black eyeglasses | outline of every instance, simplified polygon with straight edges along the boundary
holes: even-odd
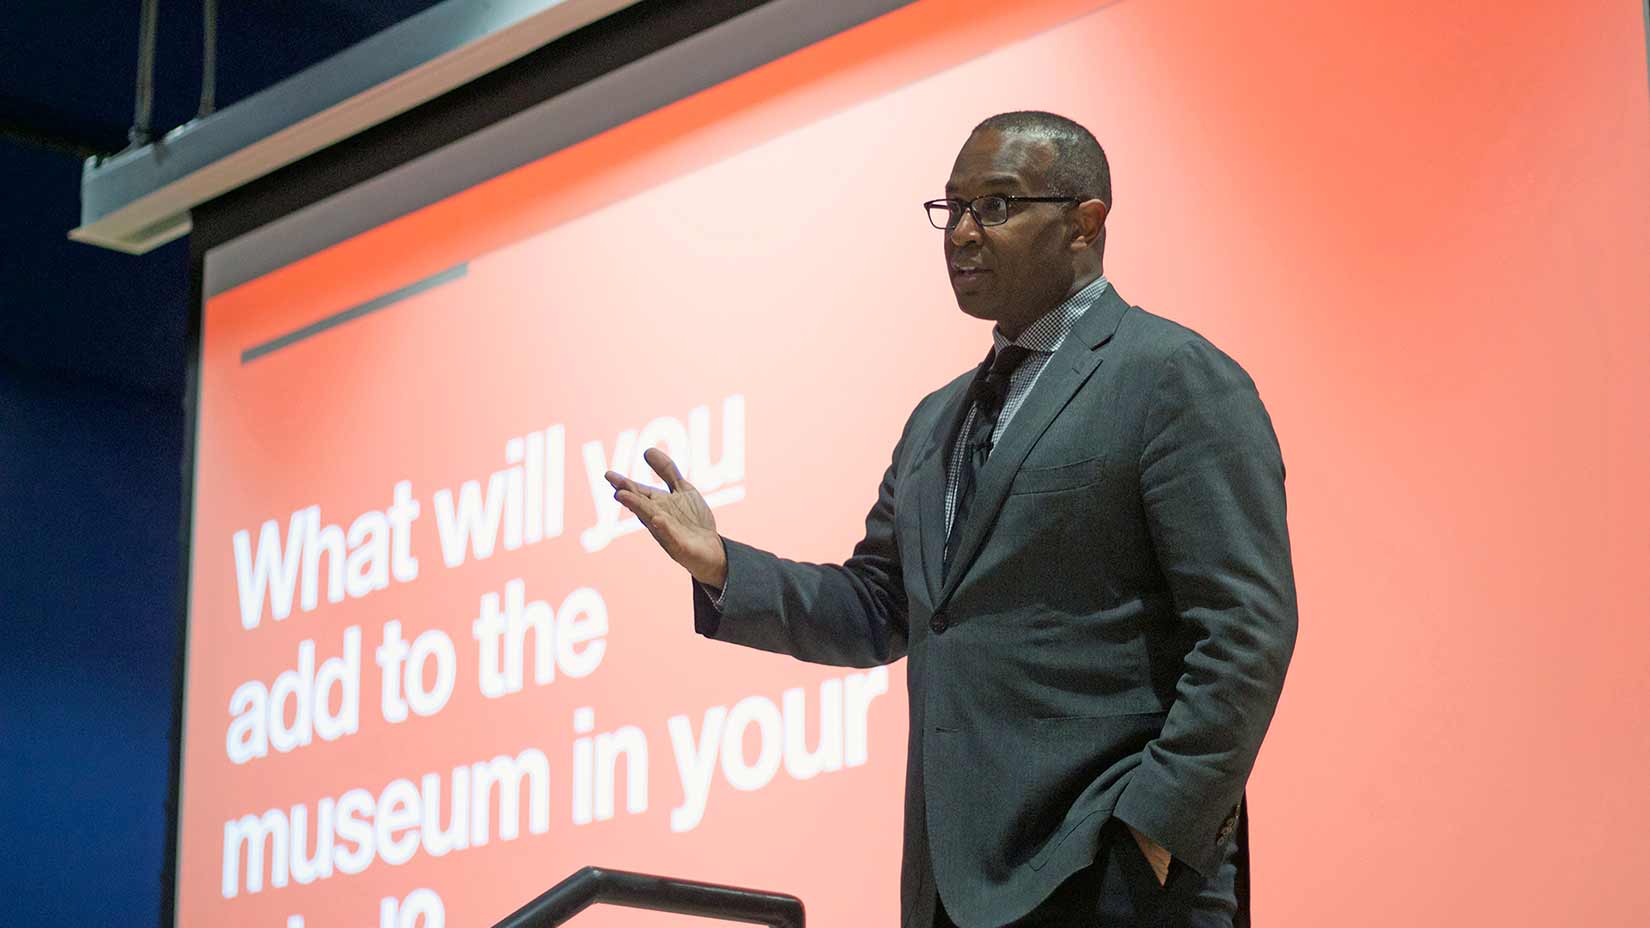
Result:
[[[938,229],[949,231],[955,228],[965,211],[971,214],[979,226],[1001,225],[1008,219],[1010,203],[1082,203],[1080,198],[1065,196],[1033,196],[985,195],[966,201],[956,198],[947,198],[928,201],[923,204],[932,225]]]

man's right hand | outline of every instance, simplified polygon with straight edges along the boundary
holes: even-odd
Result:
[[[681,474],[676,464],[662,450],[651,448],[644,452],[644,459],[669,489],[661,490],[640,484],[610,470],[603,476],[615,489],[615,499],[632,512],[671,558],[688,570],[695,579],[718,590],[725,584],[727,571],[726,554],[711,511],[701,494]]]

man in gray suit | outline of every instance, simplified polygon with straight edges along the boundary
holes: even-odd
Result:
[[[921,400],[903,430],[854,554],[841,566],[794,562],[721,536],[703,499],[657,448],[645,456],[667,487],[652,489],[610,472],[617,497],[692,576],[696,629],[709,637],[832,665],[870,666],[908,657],[909,734],[901,895],[903,928],[1059,925],[1226,925],[1247,923],[1247,863],[1240,826],[1245,784],[1276,705],[1295,640],[1296,614],[1280,448],[1254,384],[1238,364],[1197,333],[1124,302],[1103,274],[1105,222],[1112,200],[1106,156],[1087,129],[1052,113],[1020,112],[991,117],[974,130],[957,157],[944,198],[924,204],[943,236],[948,272],[961,310],[996,323],[987,360]]]

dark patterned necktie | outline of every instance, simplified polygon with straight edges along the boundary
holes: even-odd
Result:
[[[970,386],[975,412],[969,434],[958,438],[969,442],[959,472],[951,528],[946,539],[942,571],[947,572],[965,523],[980,473],[992,450],[993,436],[1007,395],[1010,378],[1013,372],[1030,353],[1029,349],[1012,343],[998,352],[994,349]]]

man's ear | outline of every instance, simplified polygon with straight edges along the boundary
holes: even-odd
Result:
[[[1110,208],[1104,201],[1097,199],[1089,199],[1075,206],[1076,228],[1071,244],[1074,251],[1092,247],[1104,237],[1104,224]]]

